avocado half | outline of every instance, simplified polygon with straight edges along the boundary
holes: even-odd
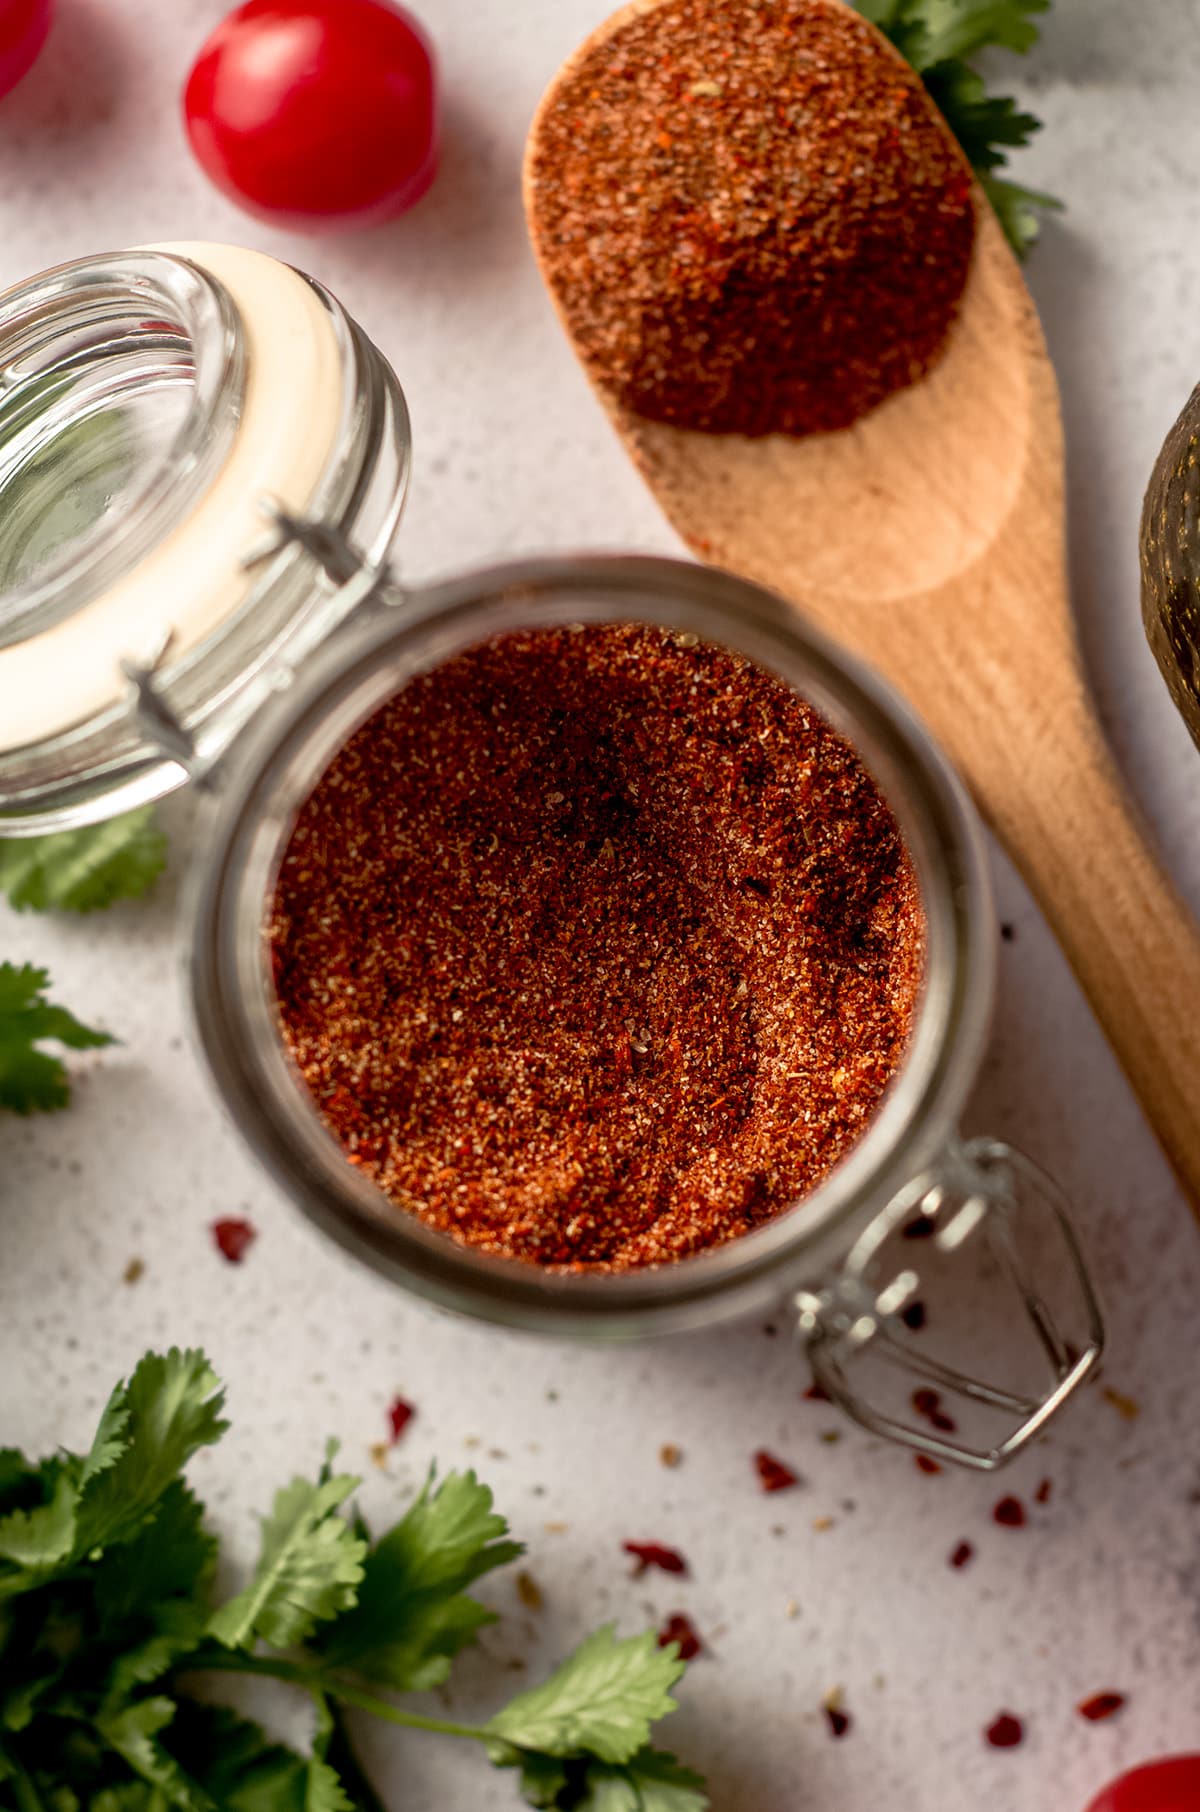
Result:
[[[1152,473],[1143,508],[1140,541],[1143,617],[1148,640],[1175,704],[1200,748],[1200,386],[1197,387],[1168,435]]]

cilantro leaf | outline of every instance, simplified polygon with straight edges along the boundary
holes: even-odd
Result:
[[[452,1657],[473,1640],[479,1629],[494,1620],[495,1615],[464,1594],[464,1588],[485,1573],[516,1558],[524,1551],[519,1543],[507,1540],[507,1523],[494,1509],[492,1492],[471,1472],[450,1474],[434,1491],[431,1479],[400,1522],[367,1554],[357,1605],[343,1614],[322,1637],[321,1650],[330,1667],[352,1670],[394,1690],[426,1690],[441,1683],[449,1674]]]
[[[702,1778],[682,1765],[669,1753],[646,1748],[639,1752],[625,1767],[616,1768],[603,1763],[589,1766],[583,1795],[578,1802],[577,1812],[705,1812],[710,1804]]]
[[[92,1449],[82,1475],[76,1552],[82,1556],[109,1543],[127,1540],[137,1533],[160,1498],[198,1448],[217,1442],[228,1426],[220,1417],[225,1395],[203,1351],[172,1348],[166,1355],[147,1353],[126,1383],[117,1385],[103,1414]]]
[[[565,1757],[587,1752],[606,1762],[626,1763],[648,1743],[651,1723],[677,1708],[668,1691],[685,1670],[673,1645],[659,1649],[653,1630],[620,1641],[610,1623],[589,1636],[546,1682],[514,1697],[485,1727],[492,1736],[516,1747]]]
[[[222,1812],[357,1812],[333,1766],[316,1757],[305,1757],[267,1738],[258,1726],[225,1707],[193,1704],[180,1705],[178,1722],[171,1735],[172,1752],[203,1791]]]
[[[0,890],[17,910],[89,912],[107,907],[122,898],[142,898],[165,867],[168,841],[154,821],[154,807],[148,806],[116,818],[75,830],[26,838],[0,839]]]
[[[9,963],[0,963],[0,1106],[24,1114],[61,1108],[67,1104],[70,1091],[62,1061],[36,1048],[44,1042],[58,1043],[70,1049],[100,1048],[114,1042],[110,1036],[82,1025],[65,1009],[47,1001],[44,994],[49,984],[47,971],[28,965],[19,968]]]
[[[165,1796],[167,1805],[183,1812],[218,1812],[214,1803],[202,1789],[188,1778],[176,1759],[159,1741],[159,1734],[174,1720],[176,1704],[164,1695],[137,1700],[117,1711],[102,1715],[96,1721],[96,1729],[104,1743],[123,1759],[135,1773]]]
[[[13,1510],[0,1521],[0,1561],[6,1561],[24,1569],[48,1568],[65,1559],[72,1551],[75,1535],[75,1515],[78,1491],[75,1480],[66,1469],[61,1469],[54,1480],[52,1494],[48,1501],[27,1510]]]
[[[983,79],[968,61],[990,47],[1025,54],[1038,42],[1040,29],[1036,18],[1047,11],[1052,0],[852,0],[860,14],[880,29],[917,71],[975,171],[1015,252],[1023,258],[1037,239],[1040,212],[1061,206],[1050,196],[1014,184],[994,174],[1007,166],[1009,151],[1027,145],[1042,123],[1034,116],[1021,110],[1011,98],[989,96]]]
[[[263,1524],[261,1557],[254,1577],[244,1591],[221,1607],[210,1619],[209,1633],[228,1648],[250,1647],[258,1637],[277,1647],[289,1647],[309,1639],[318,1621],[331,1619],[355,1602],[367,1547],[337,1510],[361,1481],[351,1476],[325,1477],[315,1484],[298,1478],[277,1493],[271,1515]]]

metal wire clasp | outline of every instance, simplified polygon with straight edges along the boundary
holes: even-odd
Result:
[[[1052,1180],[1028,1159],[1000,1142],[983,1139],[952,1148],[940,1169],[915,1179],[860,1236],[833,1285],[796,1296],[799,1323],[817,1381],[826,1394],[865,1428],[935,1457],[986,1472],[1001,1467],[1028,1444],[1097,1365],[1105,1343],[1102,1317],[1064,1197]],[[929,1283],[907,1257],[918,1249],[910,1244],[898,1270],[887,1263],[887,1253],[915,1229],[944,1262],[978,1238],[993,1264],[1016,1290],[1035,1340],[1045,1386],[1041,1391],[1011,1390],[937,1358],[932,1344],[917,1345],[906,1332],[905,1313],[929,1293]],[[866,1395],[850,1378],[851,1370],[864,1369],[868,1360],[901,1384],[916,1379],[939,1406],[931,1427],[885,1405],[888,1393]],[[1061,1326],[1031,1256],[1034,1232],[1051,1237],[1057,1294],[1064,1298],[1069,1331]],[[979,1444],[957,1436],[958,1423],[941,1409],[942,1391],[967,1405],[974,1421],[1001,1425],[999,1437]]]

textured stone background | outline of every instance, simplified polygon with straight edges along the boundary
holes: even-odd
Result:
[[[614,1354],[540,1344],[432,1317],[319,1242],[260,1178],[214,1106],[185,1032],[176,895],[189,844],[188,812],[176,807],[173,871],[151,906],[76,925],[0,917],[0,950],[50,964],[60,998],[123,1039],[83,1080],[69,1116],[0,1126],[0,1409],[3,1438],[33,1445],[83,1441],[112,1379],[148,1342],[203,1341],[228,1381],[236,1431],[195,1477],[247,1545],[253,1509],[334,1430],[368,1472],[367,1509],[383,1516],[429,1462],[479,1460],[532,1551],[547,1608],[534,1620],[503,1578],[491,1588],[506,1623],[486,1641],[493,1663],[467,1666],[458,1704],[495,1692],[500,1660],[548,1661],[604,1615],[627,1625],[686,1608],[713,1650],[693,1671],[670,1741],[710,1774],[721,1812],[863,1812],[882,1805],[932,1812],[1071,1812],[1123,1764],[1200,1742],[1196,1304],[1200,1251],[1196,1230],[1035,908],[997,857],[1001,911],[1011,923],[994,1047],[971,1123],[1021,1142],[1058,1174],[1076,1200],[1111,1313],[1109,1383],[1141,1404],[1134,1421],[1093,1390],[1009,1480],[1022,1493],[1052,1475],[1054,1500],[1024,1532],[993,1527],[997,1485],[965,1476],[921,1477],[908,1459],[848,1429],[836,1446],[819,1440],[834,1418],[799,1398],[805,1375],[790,1341],[755,1327]],[[88,250],[179,236],[239,239],[308,266],[339,293],[397,365],[414,409],[417,472],[400,558],[408,576],[538,547],[674,545],[594,407],[551,318],[523,239],[517,178],[524,128],[545,80],[600,14],[597,0],[445,0],[427,13],[444,61],[448,117],[444,173],[412,219],[368,239],[311,244],[256,227],[209,191],[184,149],[175,100],[192,52],[222,11],[221,0],[61,0],[61,23],[41,67],[0,110],[0,280]],[[1068,200],[1030,270],[1063,382],[1071,448],[1074,586],[1087,658],[1114,743],[1180,881],[1200,907],[1200,767],[1140,641],[1134,548],[1140,495],[1161,436],[1200,372],[1199,5],[1189,0],[1059,0],[1026,88],[1049,128],[1021,169]],[[385,1736],[374,1744],[388,1801],[415,1811],[513,1804],[511,1782],[439,1740]],[[693,1578],[629,1583],[618,1544],[625,1537],[673,1541],[691,1557]],[[224,1265],[206,1231],[216,1214],[249,1212],[262,1235],[240,1270]],[[367,1459],[395,1390],[420,1412],[384,1477]],[[760,1443],[793,1460],[807,1489],[764,1499],[748,1463]],[[1071,1708],[1101,1687],[1129,1692],[1129,1710],[1112,1726],[1086,1727]],[[1025,1748],[992,1753],[979,1732],[1002,1706],[1028,1720]],[[856,1720],[835,1746],[818,1703],[838,1683]],[[965,1536],[980,1549],[970,1570],[951,1573],[945,1556]],[[685,1449],[681,1469],[662,1470],[657,1449],[669,1439]],[[147,1268],[134,1288],[121,1275],[135,1254]]]

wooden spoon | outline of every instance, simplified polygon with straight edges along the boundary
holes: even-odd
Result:
[[[880,670],[920,713],[948,751],[1042,906],[1196,1212],[1200,1212],[1200,932],[1153,851],[1118,775],[1087,692],[1070,608],[1065,551],[1064,447],[1058,390],[1034,305],[991,207],[979,193],[977,244],[959,318],[940,361],[919,384],[892,397],[851,430],[799,439],[776,435],[758,439],[684,431],[633,416],[588,372],[626,447],[676,529],[699,557],[784,593],[827,633]],[[638,0],[609,19],[560,70],[532,124],[524,196],[535,253],[565,324],[552,263],[540,239],[536,191],[529,177],[547,109],[569,96],[581,65],[597,46],[658,1]]]

